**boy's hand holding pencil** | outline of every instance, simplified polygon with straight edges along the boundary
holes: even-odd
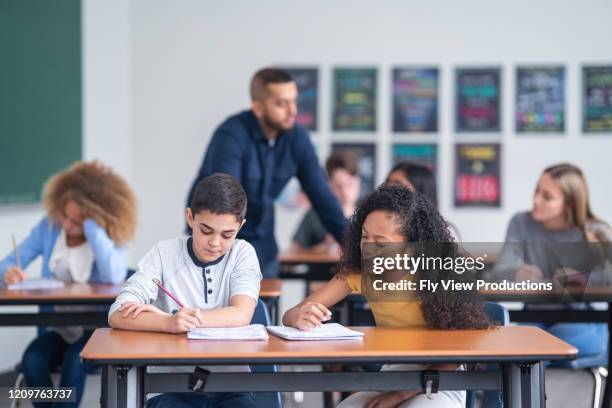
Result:
[[[166,331],[172,333],[185,333],[197,327],[203,327],[203,321],[200,309],[194,308],[182,308],[177,313],[170,315],[166,327]]]
[[[175,333],[185,333],[196,327],[203,327],[203,321],[200,309],[194,308],[182,308],[174,314],[170,314],[163,311],[153,305],[130,301],[122,304],[118,310],[121,314],[121,318],[129,318],[134,319],[144,312],[149,312],[161,315],[160,318],[165,320],[165,327],[164,332]]]
[[[169,316],[165,331],[172,333],[182,333],[187,332],[197,327],[204,327],[203,320],[200,309],[196,308],[186,308],[182,302],[162,285],[159,279],[154,278],[153,281],[158,288],[175,302],[181,308],[177,312]]]

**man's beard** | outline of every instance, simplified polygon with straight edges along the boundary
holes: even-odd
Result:
[[[286,131],[290,129],[291,129],[292,126],[288,127],[283,126],[282,123],[274,121],[266,114],[264,114],[263,117],[263,121],[266,126],[270,129],[280,132]]]

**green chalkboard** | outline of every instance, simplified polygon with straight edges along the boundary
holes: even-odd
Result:
[[[81,158],[82,109],[81,105],[81,0],[0,0],[0,203],[30,202],[39,200],[43,183],[52,174]]]

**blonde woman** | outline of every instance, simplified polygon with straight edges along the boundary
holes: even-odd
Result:
[[[560,270],[570,271],[569,277],[576,280],[585,279],[586,274],[577,272],[589,272],[585,266],[600,260],[586,254],[585,248],[573,244],[583,242],[611,242],[612,231],[608,224],[596,217],[591,210],[586,179],[579,168],[570,164],[564,163],[552,166],[544,170],[538,181],[533,198],[533,206],[531,210],[514,215],[508,227],[505,240],[506,244],[499,257],[495,269],[498,278],[502,276],[517,281],[539,281],[545,279],[553,279]],[[545,328],[553,334],[578,348],[580,357],[605,352],[608,341],[608,332],[605,324],[586,323],[558,323]],[[586,280],[578,283],[586,284]]]
[[[43,257],[42,276],[70,282],[118,283],[124,281],[127,271],[123,245],[132,237],[136,223],[136,203],[135,196],[126,181],[101,162],[76,162],[69,168],[51,177],[43,188],[43,203],[47,214],[31,231],[29,235],[18,247],[23,269],[39,255]],[[79,327],[53,327],[38,336],[27,348],[22,359],[22,371],[29,387],[53,387],[49,371],[61,365],[60,387],[75,387],[77,400],[72,406],[78,406],[84,387],[86,368],[80,360],[79,355],[91,332]],[[0,264],[0,277],[6,285],[26,279],[26,273],[17,266],[15,253],[11,253]]]

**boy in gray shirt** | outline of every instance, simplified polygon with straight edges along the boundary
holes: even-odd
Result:
[[[227,327],[249,325],[255,309],[259,293],[261,276],[258,260],[254,248],[245,241],[235,238],[245,221],[246,205],[246,194],[238,181],[228,174],[216,173],[202,180],[195,189],[190,206],[186,211],[186,219],[193,232],[192,237],[181,237],[160,242],[149,251],[138,264],[138,270],[128,281],[109,311],[109,324],[113,328],[174,333],[184,333],[196,327]],[[252,393],[216,393],[212,394],[178,393],[167,393],[151,399],[147,402],[148,407],[180,406],[245,407],[256,406]],[[158,280],[177,300],[172,298],[159,289],[154,280]]]

